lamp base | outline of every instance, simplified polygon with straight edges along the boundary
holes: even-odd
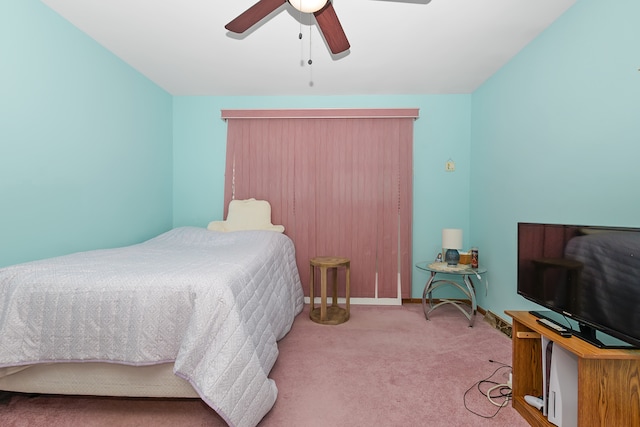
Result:
[[[445,262],[446,262],[448,266],[455,266],[459,263],[460,257],[458,250],[454,249],[447,249],[446,253],[445,254]]]

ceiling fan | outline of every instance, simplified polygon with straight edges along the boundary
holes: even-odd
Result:
[[[288,3],[297,10],[304,13],[313,13],[319,28],[330,50],[334,54],[338,54],[350,49],[350,44],[334,9],[332,3],[333,0],[260,0],[226,25],[225,28],[230,31],[239,34],[244,32],[281,6],[285,3]],[[407,3],[428,4],[432,0],[381,0],[384,1],[391,1]]]
[[[331,0],[260,0],[226,25],[225,28],[230,31],[236,33],[243,33],[264,18],[283,4],[288,2],[296,9],[304,13],[313,13],[320,31],[325,39],[330,50],[334,55],[345,51],[349,49],[350,45],[335,11]]]

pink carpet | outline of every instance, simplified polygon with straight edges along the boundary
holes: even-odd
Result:
[[[430,321],[425,321],[420,304],[408,304],[401,307],[352,306],[351,320],[338,326],[317,325],[308,319],[308,306],[297,318],[291,331],[280,343],[280,356],[271,374],[279,389],[279,396],[274,407],[260,423],[261,427],[349,425],[354,426],[524,426],[528,425],[509,405],[500,409],[491,403],[473,385],[498,371],[491,379],[501,384],[507,381],[509,369],[502,368],[499,362],[511,364],[511,340],[490,326],[478,315],[473,329],[467,326],[467,321],[457,309],[445,306],[432,313]],[[209,408],[199,400],[169,400],[13,395],[9,402],[0,403],[0,425],[5,426],[225,426],[224,422]]]

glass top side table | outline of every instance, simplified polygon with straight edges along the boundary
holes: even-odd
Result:
[[[467,265],[460,265],[449,267],[446,262],[420,262],[415,265],[419,269],[430,273],[430,276],[425,285],[422,297],[422,304],[425,317],[429,321],[429,315],[432,311],[445,304],[451,304],[458,308],[465,316],[469,321],[469,327],[473,326],[477,309],[477,304],[474,284],[471,277],[474,276],[480,279],[480,275],[487,272],[487,268],[480,266],[476,270]],[[454,286],[464,293],[468,300],[462,300],[445,298],[441,299],[435,304],[432,295],[433,291],[443,286]],[[462,284],[449,278],[440,276],[436,278],[437,275],[462,276]]]

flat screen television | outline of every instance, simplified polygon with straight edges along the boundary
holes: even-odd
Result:
[[[572,334],[600,348],[640,348],[640,228],[566,225],[558,224],[518,223],[517,294],[547,309],[531,311],[537,317],[545,317],[570,329]]]

